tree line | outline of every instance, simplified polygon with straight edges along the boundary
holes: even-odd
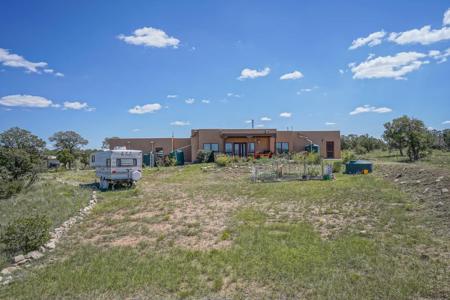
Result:
[[[382,138],[377,138],[366,135],[357,135],[353,134],[341,136],[341,149],[353,151],[357,154],[363,154],[375,150],[388,150],[390,151],[397,150],[401,156],[405,156],[411,161],[416,161],[430,154],[433,149],[446,150],[450,150],[450,129],[439,130],[429,129],[425,126],[424,122],[418,119],[409,117],[405,115],[384,124],[384,130]]]
[[[89,142],[74,131],[59,131],[49,137],[49,141],[53,143],[54,150],[50,150],[46,148],[46,142],[42,139],[28,131],[17,127],[14,127],[0,133],[0,198],[6,198],[16,193],[35,182],[39,173],[43,171],[47,168],[45,160],[47,156],[56,154],[58,160],[66,167],[71,168],[75,160],[79,159],[84,164],[89,164],[89,150],[81,150],[82,146],[87,145]]]

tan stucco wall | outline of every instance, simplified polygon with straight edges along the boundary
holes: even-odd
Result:
[[[203,144],[208,143],[215,143],[219,145],[219,151],[224,153],[225,142],[255,142],[255,152],[261,152],[267,150],[275,153],[275,142],[289,142],[289,152],[299,152],[304,151],[305,146],[309,144],[305,137],[311,139],[313,143],[320,146],[320,152],[321,156],[326,157],[326,141],[334,141],[334,154],[335,158],[341,158],[340,143],[340,131],[277,131],[273,129],[199,129],[191,131],[191,138],[174,138],[174,149],[187,147],[183,149],[186,163],[195,161],[198,150],[203,149]],[[120,139],[110,139],[110,148],[113,149],[117,146],[125,147],[128,149],[140,150],[147,154],[152,150],[151,142],[154,141],[154,149],[161,146],[165,155],[169,154],[172,150],[172,138],[120,138]],[[275,135],[275,137],[270,136],[252,137],[222,137],[227,135],[239,134],[251,136],[260,134],[263,135]]]
[[[163,148],[164,155],[168,155],[172,150],[172,138],[121,138],[117,139],[110,139],[109,142],[110,149],[114,149],[116,147],[125,147],[132,150],[140,150],[144,153],[148,153],[155,150],[159,147]],[[182,148],[184,153],[185,161],[191,162],[191,138],[173,138],[173,148],[174,150]],[[153,143],[153,150],[152,147],[152,141]]]
[[[341,158],[340,131],[278,131],[277,134],[276,142],[289,142],[289,152],[297,152],[304,151],[305,146],[309,144],[309,142],[306,138],[310,139],[315,144],[319,145],[320,149],[320,153],[322,157],[326,157],[326,141],[334,141],[334,158]]]

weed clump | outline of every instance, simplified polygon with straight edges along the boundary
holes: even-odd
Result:
[[[5,246],[5,251],[13,255],[20,252],[25,253],[36,250],[50,239],[49,231],[51,226],[51,222],[47,216],[39,215],[34,215],[36,216],[21,217],[9,223],[1,233],[0,240]]]

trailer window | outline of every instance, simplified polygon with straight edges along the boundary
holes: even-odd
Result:
[[[137,166],[137,159],[127,158],[123,158],[121,159],[117,159],[116,162],[116,166],[119,167],[128,167]]]
[[[106,165],[107,167],[111,167],[111,159],[106,159]]]

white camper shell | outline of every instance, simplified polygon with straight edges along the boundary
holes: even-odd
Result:
[[[142,178],[142,152],[138,150],[108,150],[106,151],[100,151],[93,154],[91,156],[90,166],[96,168],[96,175],[100,180],[100,189],[108,189],[111,183],[112,187],[117,183],[125,183],[131,185]]]

